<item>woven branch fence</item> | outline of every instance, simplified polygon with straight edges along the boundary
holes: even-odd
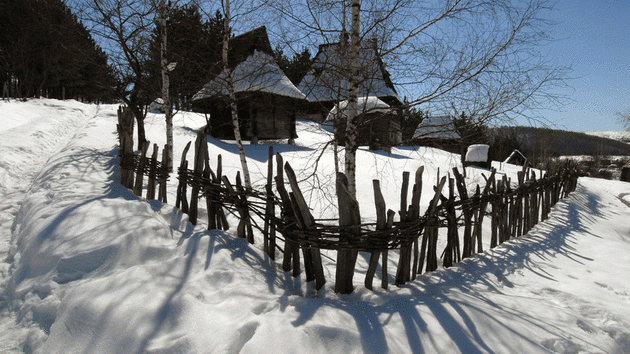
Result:
[[[420,274],[437,270],[440,258],[444,267],[449,267],[483,250],[482,235],[490,234],[490,248],[494,247],[512,238],[526,234],[533,226],[547,218],[553,205],[576,189],[578,174],[574,165],[550,166],[545,177],[538,179],[524,169],[519,174],[516,188],[505,176],[497,180],[493,169],[483,189],[478,186],[470,196],[464,178],[455,167],[451,175],[441,177],[434,189],[434,194],[426,211],[420,214],[423,166],[416,170],[413,181],[411,201],[407,200],[411,176],[409,172],[403,173],[398,222],[394,220],[396,212],[386,207],[378,179],[373,181],[374,199],[377,218],[376,223],[361,223],[358,202],[348,194],[346,177],[341,173],[337,176],[338,224],[323,223],[313,217],[300,189],[293,168],[269,148],[267,182],[264,192],[245,188],[238,172],[233,183],[222,174],[221,155],[217,156],[217,165],[214,171],[210,166],[206,136],[200,132],[195,143],[192,169],[189,169],[187,158],[191,143],[184,149],[179,167],[176,206],[189,215],[190,223],[198,224],[199,203],[205,200],[209,229],[229,229],[226,213],[232,213],[238,217],[236,235],[254,244],[254,228],[262,234],[264,252],[274,261],[278,253],[282,255],[282,269],[297,277],[304,271],[307,282],[314,281],[317,290],[326,284],[321,249],[336,251],[335,292],[350,293],[354,290],[353,280],[358,252],[370,253],[369,264],[364,281],[365,288],[373,289],[373,280],[380,262],[381,268],[381,288],[388,288],[388,259],[391,250],[398,250],[391,255],[398,258],[394,284],[398,286],[415,279]],[[168,175],[156,159],[146,159],[146,148],[140,156],[130,156],[128,151],[121,154],[122,171],[135,171],[136,179],[122,174],[123,183],[142,180],[142,174],[149,174],[149,184],[154,178],[160,186],[160,200],[166,202],[166,182]],[[446,247],[440,252],[438,242],[440,228],[446,229]],[[131,189],[142,191],[135,182]],[[128,143],[121,136],[121,147]],[[490,233],[481,232],[489,226]]]

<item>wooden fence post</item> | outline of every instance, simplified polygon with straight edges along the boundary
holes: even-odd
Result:
[[[133,114],[129,108],[125,106],[119,106],[117,113],[118,117],[117,131],[119,135],[120,149],[119,153],[121,158],[121,184],[127,188],[133,189],[134,185],[134,170],[133,165],[134,161],[133,158],[134,152],[133,143],[133,135],[134,119]]]
[[[168,157],[166,144],[162,151],[162,156],[161,167],[159,173],[159,182],[158,197],[158,201],[163,203],[167,203],[167,182],[169,173],[168,166]]]
[[[339,213],[339,226],[355,235],[360,233],[360,218],[359,203],[350,194],[347,189],[348,183],[347,177],[342,173],[338,173],[336,181]],[[353,290],[353,279],[354,271],[357,255],[357,251],[350,249],[339,249],[337,252],[337,262],[336,277],[335,292],[345,294],[350,294]],[[347,236],[340,236],[340,239],[346,239],[342,242],[351,242]]]
[[[419,219],[420,215],[420,201],[422,193],[422,177],[424,169],[424,166],[420,166],[416,171],[415,176],[415,182],[412,191],[412,202],[408,210],[408,218],[410,218],[410,221],[415,221]],[[413,264],[410,263],[411,268],[412,272],[411,279],[416,279],[417,275],[417,270],[419,259],[418,260],[419,252],[419,237],[422,233],[422,230],[419,230],[415,236],[414,234],[413,245]],[[408,261],[411,262],[411,259]]]
[[[186,193],[187,193],[188,177],[188,167],[187,154],[191,144],[190,140],[185,147],[183,151],[179,169],[178,174],[178,183],[176,199],[176,208],[180,208],[183,213],[188,213],[188,205]]]
[[[453,174],[455,177],[460,200],[462,201],[462,212],[464,220],[463,250],[462,258],[467,258],[472,255],[474,248],[472,233],[472,225],[473,213],[464,178],[458,171],[457,166],[453,170]]]
[[[380,182],[377,180],[373,180],[373,187],[377,219],[376,231],[389,229],[391,227],[391,223],[393,223],[393,215],[395,212],[390,209],[386,214],[386,206],[380,187]],[[385,244],[380,251],[371,251],[370,260],[364,283],[366,288],[372,290],[372,285],[373,279],[378,263],[379,258],[382,253],[387,252],[388,248],[387,239]],[[382,277],[382,287],[386,289],[387,287],[387,269],[386,264],[387,260],[386,255],[383,259],[382,270],[383,268]],[[391,215],[391,222],[388,218],[388,215]]]
[[[287,227],[283,232],[284,240],[284,256],[282,265],[282,269],[285,271],[293,270],[292,276],[297,277],[300,273],[299,252],[299,246],[291,231],[295,226],[296,221],[294,219],[295,212],[292,205],[291,199],[284,185],[283,160],[282,156],[278,153],[276,156],[277,172],[274,178],[276,183],[276,188],[283,204],[285,212],[282,216]]]
[[[435,214],[437,210],[438,204],[442,196],[442,190],[446,182],[446,175],[438,182],[438,185],[434,187],[435,194],[425,215],[426,219],[426,224],[424,232],[418,273],[422,273],[422,269],[424,261],[424,254],[426,254],[426,271],[433,271],[437,269],[437,243],[439,222],[438,218]]]
[[[197,133],[197,138],[195,144],[195,148],[194,167],[192,179],[193,182],[191,195],[189,215],[189,220],[193,225],[197,225],[198,211],[198,203],[200,187],[199,181],[202,176],[204,165],[204,161],[207,154],[207,145],[205,133],[201,130]]]
[[[275,226],[271,222],[275,215],[275,205],[273,201],[273,192],[272,188],[273,176],[273,147],[269,145],[267,179],[266,190],[266,197],[265,216],[263,230],[263,251],[273,260],[275,260]]]
[[[294,198],[297,209],[294,205],[294,211],[296,214],[296,218],[301,219],[303,223],[302,227],[305,231],[312,230],[315,223],[315,221],[310,211],[297,182],[297,179],[293,170],[287,161],[284,167]],[[311,273],[316,283],[316,289],[318,290],[322,288],[326,281],[324,275],[320,249],[310,244],[302,243],[305,265],[305,270],[309,267],[309,272],[307,272],[307,278],[310,278],[309,273]],[[298,211],[300,215],[297,215]]]
[[[447,226],[447,245],[444,251],[443,265],[446,268],[451,266],[455,263],[460,261],[461,257],[459,243],[458,227],[456,218],[454,202],[455,204],[454,191],[454,179],[449,177],[449,192],[448,203],[446,204]]]
[[[247,196],[245,188],[243,187],[239,172],[237,172],[236,179],[236,186],[238,193],[237,198],[238,202],[237,207],[241,215],[241,221],[239,224],[239,230],[242,228],[240,224],[244,225],[243,230],[247,233],[243,235],[249,243],[253,244],[254,242],[253,229],[251,224],[251,220],[249,210],[249,204],[247,200]]]
[[[158,153],[159,149],[157,144],[153,144],[153,151],[152,156],[149,163],[150,168],[149,169],[147,189],[146,200],[154,200],[155,198],[156,177],[157,171],[157,163]]]
[[[148,150],[150,144],[149,141],[145,141],[143,145],[140,157],[138,161],[138,165],[136,169],[136,173],[135,180],[133,188],[133,193],[137,196],[141,196],[143,188],[144,172],[146,167],[147,161],[147,157],[146,157]]]

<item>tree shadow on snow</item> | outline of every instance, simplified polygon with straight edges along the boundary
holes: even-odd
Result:
[[[364,295],[354,294],[328,298],[320,297],[292,304],[300,315],[291,323],[297,327],[306,326],[318,310],[326,306],[345,312],[354,318],[360,337],[363,353],[382,353],[391,351],[388,336],[399,336],[395,333],[388,333],[387,326],[398,317],[404,328],[408,343],[408,351],[412,353],[432,353],[445,345],[444,335],[448,336],[454,347],[452,352],[471,353],[497,353],[496,343],[502,343],[503,348],[508,348],[516,341],[529,343],[543,351],[548,351],[541,344],[532,340],[524,333],[519,333],[512,324],[500,322],[506,317],[526,322],[554,336],[553,324],[545,323],[528,313],[495,303],[486,294],[505,294],[501,289],[515,286],[507,279],[510,274],[526,269],[540,277],[555,281],[554,276],[536,262],[552,263],[557,257],[565,257],[578,264],[585,264],[594,260],[577,251],[575,247],[576,239],[573,233],[578,230],[581,236],[585,232],[594,238],[598,236],[588,232],[588,218],[606,218],[600,210],[598,197],[581,186],[566,201],[561,201],[553,209],[549,219],[539,224],[527,235],[509,241],[485,253],[478,254],[451,268],[419,276],[416,280],[398,288],[391,286],[390,290],[377,289],[373,294],[363,289]],[[502,328],[494,338],[483,338],[493,332],[487,328]],[[483,318],[485,323],[475,323],[475,318]],[[507,332],[512,332],[510,336],[497,338]],[[452,292],[456,292],[459,296],[448,296]],[[477,326],[484,328],[481,333]],[[440,338],[430,337],[439,334]],[[355,284],[360,280],[355,277]]]

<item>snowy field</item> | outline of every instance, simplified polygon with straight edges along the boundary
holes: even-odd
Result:
[[[0,353],[523,353],[630,353],[630,184],[623,182],[581,178],[576,192],[555,206],[550,218],[526,235],[448,269],[422,276],[407,285],[369,291],[362,286],[363,274],[355,275],[355,293],[348,295],[334,294],[334,269],[331,259],[326,266],[328,284],[316,294],[303,279],[293,278],[263,254],[260,240],[253,246],[227,232],[206,231],[204,225],[193,228],[182,214],[171,206],[138,198],[119,184],[115,106],[40,99],[26,102],[0,101],[0,260]],[[363,219],[374,219],[372,179],[379,178],[389,208],[398,210],[402,171],[414,172],[420,165],[426,166],[422,206],[432,197],[431,187],[438,176],[458,165],[459,156],[429,148],[401,147],[388,152],[358,151],[358,195]],[[294,167],[316,218],[334,217],[332,151],[320,151],[330,132],[315,123],[299,122],[296,146],[278,143],[273,146]],[[174,119],[176,166],[185,143],[195,139],[196,130],[205,123],[202,116],[180,113]],[[211,163],[216,165],[216,153],[223,156],[225,174],[232,178],[239,165],[234,145],[209,138]],[[268,144],[246,146],[255,185],[262,188],[266,168]],[[164,145],[163,116],[151,114],[147,119],[147,135],[152,142]],[[470,188],[482,181],[482,169],[467,170]],[[518,167],[497,165],[501,172],[513,177]],[[169,201],[174,204],[175,178],[170,179]],[[358,270],[365,268],[366,258],[359,256]]]

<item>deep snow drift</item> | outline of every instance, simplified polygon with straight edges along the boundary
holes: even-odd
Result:
[[[325,262],[328,284],[317,294],[304,280],[285,273],[259,249],[261,241],[252,246],[228,233],[188,225],[186,216],[171,206],[138,198],[120,185],[116,142],[116,105],[99,106],[40,99],[26,102],[0,101],[0,251],[4,261],[1,267],[0,352],[79,353],[603,353],[630,353],[630,224],[630,183],[581,178],[577,191],[554,208],[550,219],[538,225],[528,234],[446,270],[422,276],[405,286],[371,292],[362,287],[362,274],[355,275],[355,293],[339,296],[333,292],[334,270],[332,259]],[[435,149],[403,147],[393,149],[391,154],[359,150],[358,195],[363,218],[373,218],[371,180],[379,177],[389,208],[397,207],[402,172],[426,165],[423,204],[426,208],[434,179],[458,163],[458,157]],[[334,216],[331,153],[319,151],[329,133],[317,124],[299,122],[297,146],[273,145],[303,178],[316,170],[318,178],[302,181],[317,218]],[[178,114],[175,119],[176,158],[205,120],[193,114]],[[233,176],[239,165],[234,145],[209,138],[212,163],[221,152],[226,176]],[[267,145],[246,146],[255,181],[261,186],[266,164]],[[147,117],[147,133],[152,142],[164,143],[163,117],[156,115]],[[469,184],[483,181],[481,169],[469,169]],[[173,202],[176,179],[170,179],[169,200]],[[496,164],[503,172],[513,174],[518,168]],[[359,256],[359,269],[365,268],[366,258]]]

